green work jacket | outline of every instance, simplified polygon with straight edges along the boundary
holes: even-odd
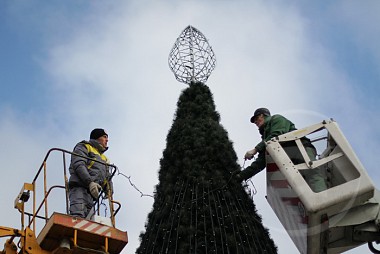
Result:
[[[266,148],[265,142],[270,140],[273,138],[291,131],[296,130],[295,125],[289,120],[281,115],[274,115],[272,116],[266,116],[264,119],[264,126],[260,129],[261,137],[262,141],[255,146],[255,147],[259,154],[256,160],[257,165],[260,170],[264,169],[266,166],[265,154]]]

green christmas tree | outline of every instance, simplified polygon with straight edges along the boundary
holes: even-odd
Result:
[[[177,109],[173,123],[167,137],[167,146],[160,161],[159,180],[156,190],[153,208],[147,217],[146,231],[140,234],[141,243],[136,253],[141,254],[164,253],[250,253],[277,253],[277,249],[255,208],[255,204],[240,183],[235,181],[232,173],[240,169],[235,151],[226,131],[220,124],[220,117],[216,110],[212,95],[208,87],[200,82],[192,82],[188,88],[183,91],[177,104]]]

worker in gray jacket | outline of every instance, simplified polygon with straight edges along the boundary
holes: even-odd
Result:
[[[78,143],[74,148],[69,169],[70,174],[69,185],[70,214],[84,218],[89,214],[93,205],[94,201],[98,199],[101,189],[105,190],[111,186],[109,168],[105,163],[109,162],[104,153],[108,148],[108,135],[104,129],[97,128],[91,131],[89,141],[84,140]]]

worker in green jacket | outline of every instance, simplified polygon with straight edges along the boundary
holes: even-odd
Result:
[[[266,167],[266,160],[265,155],[266,147],[265,142],[270,140],[275,137],[296,130],[295,125],[288,119],[280,115],[275,115],[271,116],[270,111],[266,108],[258,108],[254,113],[250,120],[253,123],[257,126],[262,138],[262,141],[256,145],[254,149],[247,151],[244,157],[247,160],[251,160],[257,154],[259,155],[254,162],[249,166],[236,175],[236,179],[240,181],[248,179],[255,175]],[[303,170],[302,174],[309,185],[314,192],[319,192],[328,189],[323,175],[318,168],[311,170]],[[291,160],[295,164],[303,163],[304,160],[299,150],[294,141],[290,141],[281,144]],[[316,160],[317,151],[308,138],[304,137],[301,140],[310,159],[311,160]]]

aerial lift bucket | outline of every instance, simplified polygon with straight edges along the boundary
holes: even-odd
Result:
[[[284,134],[272,139],[266,143],[267,159],[267,200],[300,252],[304,254],[340,253],[368,242],[379,240],[380,238],[377,228],[379,210],[378,193],[368,175],[335,121],[329,120],[309,127]],[[301,173],[304,170],[315,170],[320,169],[326,176],[328,188],[318,193],[313,191]],[[315,160],[310,160],[300,138],[305,137],[317,136],[312,141],[314,145],[320,149],[317,143],[324,143],[324,149]],[[295,143],[304,159],[304,163],[294,164],[282,145],[290,141]],[[317,137],[322,133],[324,137]]]
[[[127,233],[119,230],[111,225],[106,225],[93,221],[58,213],[53,213],[47,223],[41,231],[37,239],[37,241],[42,249],[56,253],[106,253],[115,254],[120,253],[127,243],[128,239]],[[72,249],[66,244],[70,241],[74,243]]]
[[[91,218],[86,219],[68,215],[69,211],[68,206],[68,184],[66,171],[66,155],[68,154],[79,156],[69,151],[57,148],[52,148],[47,154],[32,183],[25,183],[15,200],[14,206],[21,214],[21,229],[16,229],[4,227],[0,227],[0,237],[11,237],[5,242],[4,250],[0,252],[6,254],[66,254],[70,253],[77,254],[87,253],[106,254],[119,254],[128,242],[128,236],[126,231],[121,231],[115,227],[115,217],[122,205],[113,199],[110,187],[107,193],[100,192],[98,200],[94,201],[93,212]],[[47,159],[52,151],[57,151],[62,152],[63,157],[63,171],[65,185],[54,185],[48,188],[47,181]],[[48,199],[52,191],[58,189],[64,189],[66,196],[66,214],[55,211],[49,217],[48,206]],[[37,188],[37,180],[42,172],[43,192],[42,200],[39,206],[38,205],[36,192]],[[100,214],[100,204],[107,206],[110,212],[110,217],[102,217]],[[104,163],[108,167],[113,169],[111,173],[109,182],[117,170],[116,166]],[[42,229],[36,238],[36,231],[37,218]],[[32,196],[32,204],[28,205],[30,209],[25,209],[25,204]],[[21,239],[17,245],[13,242],[16,237]],[[108,206],[103,203],[104,199],[108,200]],[[29,218],[27,226],[25,218]],[[91,158],[83,157],[89,160],[94,160]],[[41,214],[44,207],[45,214]],[[116,203],[117,209],[113,208]]]

